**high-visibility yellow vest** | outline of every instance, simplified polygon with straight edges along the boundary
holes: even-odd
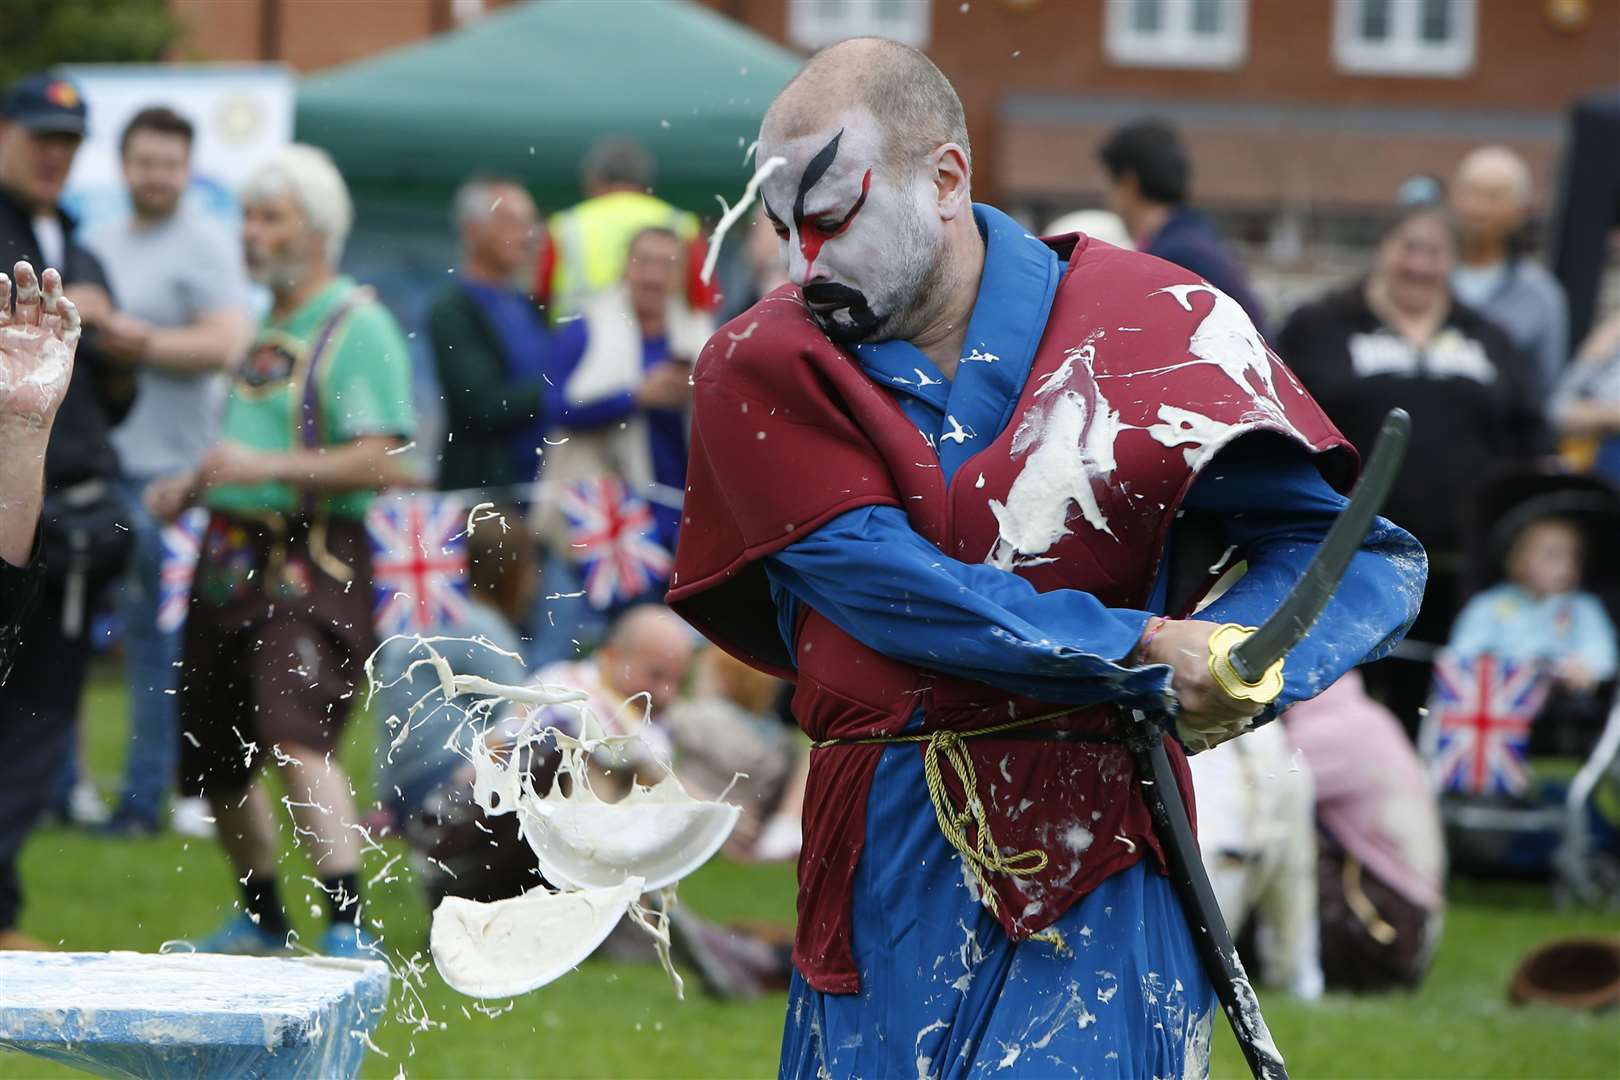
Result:
[[[618,284],[622,277],[631,239],[644,228],[659,227],[672,229],[684,243],[689,243],[699,235],[699,222],[694,214],[678,209],[652,195],[634,191],[615,191],[585,200],[570,209],[551,216],[549,226],[551,241],[555,246],[555,259],[550,292],[553,319],[576,314],[585,298]]]

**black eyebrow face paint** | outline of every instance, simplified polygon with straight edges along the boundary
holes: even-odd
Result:
[[[825,174],[835,159],[844,129],[840,129],[824,147],[816,153],[807,165],[799,183],[794,209],[795,222],[802,222],[806,198],[809,192]]]
[[[860,193],[851,209],[834,227],[826,228],[806,221],[805,204],[809,193],[827,173],[835,160],[845,129],[841,128],[809,161],[800,179],[794,204],[794,223],[798,233],[798,243],[806,265],[805,269],[806,281],[824,243],[845,231],[865,204],[870,188],[873,170],[867,169],[862,179]],[[766,201],[765,210],[780,224]]]

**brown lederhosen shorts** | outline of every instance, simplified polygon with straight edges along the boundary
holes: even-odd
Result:
[[[188,795],[231,792],[246,788],[272,747],[296,745],[323,754],[336,748],[352,702],[363,695],[363,664],[373,649],[370,545],[362,522],[338,518],[310,522],[251,519],[214,511],[202,539],[184,631],[179,699],[181,792]]]

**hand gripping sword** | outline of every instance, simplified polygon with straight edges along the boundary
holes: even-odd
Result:
[[[1285,1065],[1261,1015],[1258,999],[1240,961],[1210,885],[1164,743],[1174,718],[1171,712],[1133,709],[1125,740],[1168,867],[1168,871],[1200,957],[1250,1069],[1257,1080],[1288,1080]],[[1409,437],[1410,419],[1405,410],[1390,410],[1363,473],[1297,586],[1258,630],[1227,623],[1210,637],[1210,675],[1229,697],[1267,705],[1282,692],[1284,659],[1321,613],[1364,540],[1398,473]]]

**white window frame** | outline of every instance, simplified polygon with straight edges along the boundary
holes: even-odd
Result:
[[[1463,76],[1473,69],[1476,57],[1478,6],[1476,0],[1449,0],[1454,36],[1442,43],[1425,42],[1420,36],[1421,0],[1390,0],[1391,35],[1381,42],[1370,42],[1359,35],[1363,0],[1335,0],[1333,57],[1341,70],[1357,74],[1439,78]]]
[[[875,36],[887,38],[920,49],[929,45],[932,0],[903,0],[901,9],[905,17],[897,22],[880,20],[877,0],[844,0],[845,8],[839,15],[828,17],[818,0],[789,0],[788,36],[793,45],[806,50],[816,50],[852,37]]]
[[[1249,0],[1220,0],[1225,21],[1217,36],[1196,35],[1193,30],[1193,0],[1162,0],[1164,22],[1158,32],[1142,33],[1135,28],[1133,16],[1135,0],[1106,0],[1105,48],[1110,60],[1119,66],[1204,69],[1231,69],[1239,67],[1247,58]]]

